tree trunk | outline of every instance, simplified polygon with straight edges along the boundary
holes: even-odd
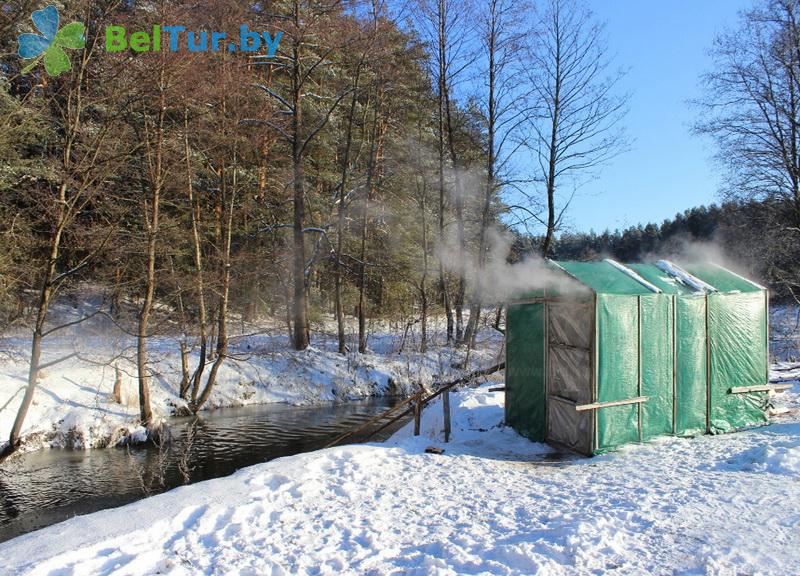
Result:
[[[448,144],[455,185],[455,204],[457,231],[458,259],[459,264],[458,273],[458,281],[454,303],[456,320],[455,331],[456,342],[463,343],[464,336],[463,315],[463,309],[466,287],[466,282],[464,268],[464,263],[466,251],[464,212],[464,188],[455,146],[454,131],[451,114],[451,105],[448,87],[446,83],[443,87],[446,118],[446,124]]]
[[[456,151],[449,93],[447,62],[447,1],[439,0],[438,5],[439,24],[438,28],[439,83],[439,111],[440,121],[439,125],[440,165],[440,181],[443,180],[444,146],[444,131],[446,130],[448,146],[455,185],[455,205],[457,230],[458,262],[458,281],[454,300],[455,318],[455,340],[458,344],[463,342],[463,308],[466,285],[464,270],[465,249],[464,208],[464,190]]]
[[[169,257],[170,271],[177,288],[177,300],[180,324],[181,334],[179,344],[179,348],[181,363],[181,381],[179,387],[179,397],[185,400],[189,390],[190,386],[191,377],[189,365],[189,357],[190,351],[188,343],[189,336],[188,323],[182,291],[183,289],[175,271],[174,263],[172,257]]]
[[[486,261],[486,247],[491,205],[495,187],[495,134],[496,126],[495,93],[496,73],[495,60],[497,45],[497,23],[495,11],[493,6],[489,32],[488,45],[488,97],[487,147],[486,180],[485,194],[482,210],[478,248],[478,275],[470,311],[470,316],[465,336],[465,341],[470,348],[474,347],[479,324],[484,279],[483,272]]]
[[[350,154],[352,143],[352,135],[354,119],[356,108],[361,67],[364,59],[363,55],[356,69],[351,104],[349,109],[345,148],[343,157],[340,184],[339,202],[337,214],[337,237],[336,258],[334,270],[334,279],[335,289],[334,293],[335,313],[337,321],[338,353],[346,354],[345,327],[342,300],[342,261],[345,220],[345,204],[347,192],[347,181],[349,170]]]
[[[305,274],[305,254],[304,231],[305,205],[304,175],[302,166],[303,156],[303,144],[301,132],[302,111],[301,94],[302,85],[300,51],[300,42],[296,39],[293,48],[292,75],[292,103],[293,107],[292,124],[293,208],[293,301],[292,305],[294,326],[293,345],[296,350],[304,350],[309,346],[310,340],[307,306],[307,296]],[[294,25],[299,29],[300,25],[299,2],[294,2]]]
[[[445,143],[444,128],[446,77],[446,27],[445,0],[438,0],[438,51],[439,59],[438,82],[438,149],[439,207],[439,242],[442,247],[446,245],[444,226],[445,216],[445,178],[444,173]],[[439,285],[443,307],[446,315],[447,329],[447,342],[452,344],[454,336],[454,321],[446,278],[443,256],[440,249],[439,260]]]
[[[112,394],[114,401],[118,404],[122,404],[122,397],[121,393],[122,383],[122,373],[118,365],[115,364],[115,381]]]
[[[428,314],[428,301],[427,288],[428,266],[428,242],[427,219],[426,211],[427,205],[426,199],[427,189],[423,183],[423,195],[421,201],[422,237],[423,267],[422,276],[420,282],[421,318],[421,333],[420,352],[424,354],[427,350],[428,344],[427,324]]]
[[[365,191],[363,198],[362,211],[360,255],[359,280],[359,298],[357,311],[359,332],[358,337],[358,352],[364,354],[367,350],[365,301],[367,257],[366,248],[369,212],[369,203],[374,183],[380,137],[378,128],[381,105],[381,99],[379,95],[374,114],[372,130],[370,154]]]
[[[555,87],[551,128],[551,136],[548,152],[547,196],[547,204],[548,216],[546,233],[542,248],[542,258],[548,258],[550,254],[554,237],[556,223],[555,206],[556,171],[558,148],[558,138],[561,98],[560,100],[561,80],[560,42],[557,41],[555,59]]]
[[[293,158],[294,192],[293,244],[293,325],[294,329],[293,342],[295,350],[305,350],[309,345],[310,339],[307,309],[307,297],[305,277],[305,248],[303,227],[305,207],[302,162],[300,155],[294,153]]]
[[[156,237],[152,227],[157,221],[155,204],[158,200],[158,192],[155,186],[153,191],[154,209],[153,219],[148,232],[145,298],[139,314],[137,334],[137,365],[139,392],[140,418],[142,425],[149,426],[152,421],[152,412],[150,404],[149,387],[149,376],[147,372],[147,342],[149,321],[154,297],[155,278]]]
[[[368,219],[369,188],[367,188],[364,196],[361,232],[360,258],[361,262],[359,268],[359,297],[357,309],[358,327],[358,349],[359,353],[365,353],[367,349],[366,327],[365,314],[365,308],[366,268],[366,242]]]
[[[0,460],[18,449],[20,442],[21,430],[30,407],[32,403],[39,377],[41,361],[41,349],[44,336],[44,328],[53,291],[53,284],[56,277],[57,264],[60,251],[60,245],[66,220],[65,208],[66,200],[66,183],[62,183],[59,189],[59,199],[56,223],[51,240],[50,251],[47,267],[40,286],[36,320],[32,337],[31,350],[27,386],[9,436],[9,444],[0,455]]]
[[[166,108],[166,92],[165,65],[162,59],[159,77],[159,106],[153,164],[151,178],[150,214],[148,215],[147,200],[143,204],[143,211],[142,215],[146,229],[147,246],[146,251],[145,297],[139,314],[137,332],[137,365],[139,392],[140,418],[142,425],[149,428],[152,424],[153,418],[150,400],[147,345],[148,331],[154,300],[156,280],[156,251],[159,228],[161,194],[163,183],[163,145]]]
[[[184,141],[187,176],[187,192],[190,214],[192,242],[193,250],[195,287],[198,304],[199,350],[199,357],[196,369],[191,377],[191,405],[196,404],[207,359],[208,340],[207,325],[207,311],[205,299],[204,278],[201,241],[199,227],[201,212],[200,202],[194,198],[193,179],[189,141],[188,110],[185,110],[184,127]]]
[[[231,262],[232,230],[237,182],[237,167],[235,159],[230,199],[226,201],[227,191],[227,186],[225,169],[221,170],[221,188],[223,199],[223,208],[220,219],[220,223],[223,236],[223,249],[221,263],[222,281],[218,303],[216,356],[207,378],[205,387],[196,402],[192,403],[192,410],[196,413],[207,401],[211,394],[216,383],[219,370],[227,356],[228,345],[227,322],[230,288]]]
[[[190,388],[191,376],[189,364],[189,359],[190,351],[187,343],[185,339],[182,339],[179,345],[180,349],[181,365],[181,380],[179,390],[179,397],[184,400],[186,400]]]

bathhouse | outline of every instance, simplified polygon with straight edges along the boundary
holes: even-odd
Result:
[[[768,374],[768,292],[763,286],[714,263],[680,265],[666,260],[645,264],[624,264],[611,260],[588,262],[548,261],[549,272],[533,291],[508,303],[506,363],[506,422],[531,440],[544,441],[587,455],[604,452],[627,443],[644,441],[660,435],[686,436],[722,433],[767,422],[768,394],[779,386],[770,386]]]

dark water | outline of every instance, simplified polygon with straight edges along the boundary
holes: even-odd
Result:
[[[0,467],[0,542],[75,516],[125,504],[187,483],[200,481],[228,475],[244,467],[276,458],[321,448],[333,438],[391,407],[396,401],[391,398],[311,407],[296,407],[279,404],[223,409],[207,413],[196,419],[190,418],[173,419],[170,423],[171,441],[160,448],[153,446],[88,450],[45,450],[25,455]],[[399,425],[395,425],[374,440],[384,439]]]

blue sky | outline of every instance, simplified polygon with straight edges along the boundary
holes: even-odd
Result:
[[[570,208],[568,222],[570,229],[580,231],[614,229],[651,221],[660,222],[687,208],[718,201],[719,173],[712,159],[713,143],[691,133],[690,126],[699,113],[686,102],[701,95],[699,76],[712,65],[707,52],[718,32],[737,23],[738,11],[752,5],[751,0],[590,0],[589,4],[599,20],[606,23],[610,50],[617,66],[630,69],[621,86],[621,90],[632,92],[628,114],[624,121],[629,136],[633,139],[632,150],[619,156],[600,171],[596,180],[584,186]]]

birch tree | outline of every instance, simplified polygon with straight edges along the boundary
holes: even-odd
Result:
[[[568,182],[570,193],[597,168],[625,149],[627,144],[619,124],[625,114],[628,96],[616,94],[617,84],[624,73],[610,71],[610,62],[603,27],[579,0],[547,0],[538,13],[530,35],[530,82],[534,90],[532,95],[534,112],[530,116],[530,135],[526,142],[534,157],[537,173],[534,180],[543,185],[546,215],[539,219],[546,229],[541,251],[543,257],[550,257],[554,236],[561,224],[572,197],[572,193],[560,194],[562,185]]]

